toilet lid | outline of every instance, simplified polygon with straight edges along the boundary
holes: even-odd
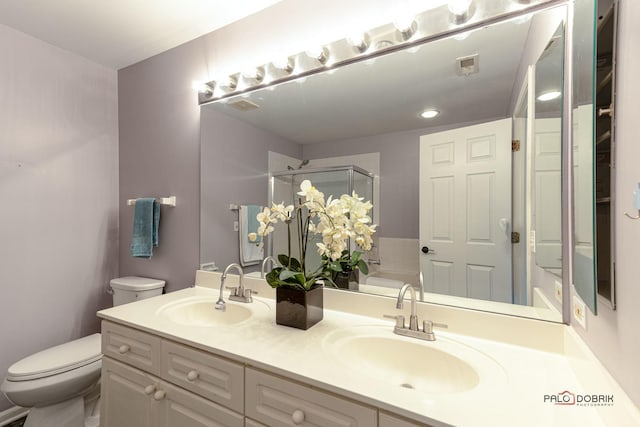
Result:
[[[101,335],[98,333],[69,342],[38,352],[19,361],[10,366],[8,371],[7,380],[12,381],[24,381],[42,378],[58,374],[72,370],[96,361],[101,359]]]

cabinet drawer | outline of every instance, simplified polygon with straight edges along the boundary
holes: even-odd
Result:
[[[298,425],[333,427],[377,427],[377,410],[306,386],[253,369],[246,368],[246,390],[245,415],[271,427]]]
[[[102,321],[102,350],[103,354],[150,373],[160,375],[160,338],[140,331],[119,325],[106,321]]]
[[[412,421],[393,415],[386,413],[381,411],[379,415],[379,427],[430,427],[429,425]]]
[[[158,427],[244,427],[244,417],[240,414],[234,412],[224,407],[175,386],[162,382],[161,387],[166,393],[164,406],[162,408],[163,414],[160,418],[165,422]]]
[[[242,413],[244,408],[243,402],[244,392],[244,371],[242,365],[228,361],[224,359],[196,349],[168,341],[162,340],[162,378],[217,403],[221,404],[238,412]]]

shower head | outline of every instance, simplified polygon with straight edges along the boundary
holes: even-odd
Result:
[[[301,168],[309,163],[309,161],[307,158],[306,160],[302,160],[302,161],[298,167],[298,169],[302,169]]]

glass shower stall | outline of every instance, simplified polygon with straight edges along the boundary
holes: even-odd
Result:
[[[300,189],[301,181],[310,180],[313,185],[325,195],[325,200],[332,196],[337,199],[343,194],[350,194],[354,191],[361,197],[374,203],[373,196],[373,188],[374,176],[369,172],[355,165],[297,169],[270,173],[269,198],[269,207],[273,203],[282,203],[286,206],[295,203],[300,196],[296,194]],[[274,231],[270,236],[267,248],[268,255],[287,254],[288,248],[287,227],[275,227]],[[316,243],[321,242],[323,238],[319,235],[312,235],[309,240],[306,260],[307,270],[313,271],[320,265],[321,259],[316,250]],[[297,227],[291,226],[292,242],[297,242]],[[350,242],[349,248],[350,252],[354,250],[355,242]],[[296,257],[297,248],[292,248],[292,256]],[[373,210],[370,214],[374,223]]]

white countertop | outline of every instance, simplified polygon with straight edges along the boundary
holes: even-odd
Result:
[[[152,333],[297,380],[433,425],[480,426],[629,426],[640,425],[638,411],[570,328],[563,325],[552,325],[563,330],[565,343],[561,352],[554,343],[549,352],[542,343],[528,346],[514,344],[512,339],[502,340],[480,338],[458,332],[454,326],[448,331],[436,330],[436,342],[425,342],[392,334],[393,321],[330,309],[335,295],[325,293],[324,319],[307,331],[276,325],[274,300],[267,298],[258,298],[250,305],[256,310],[251,319],[231,326],[190,326],[178,324],[157,314],[162,307],[185,298],[216,300],[219,291],[197,286],[149,299],[100,311],[98,315],[102,318]],[[422,345],[460,349],[459,357],[478,369],[481,381],[478,386],[466,392],[441,394],[421,392],[400,387],[372,374],[368,375],[341,360],[333,351],[333,342],[343,335],[359,328],[387,332],[390,337],[418,342]],[[561,393],[566,390],[576,394],[614,395],[614,406],[563,406],[544,402],[544,396]],[[588,372],[588,382],[582,381],[576,373]],[[392,300],[381,300],[390,303],[386,313],[394,311]],[[532,339],[538,336],[532,325]],[[523,329],[518,332],[526,336],[529,330]]]

